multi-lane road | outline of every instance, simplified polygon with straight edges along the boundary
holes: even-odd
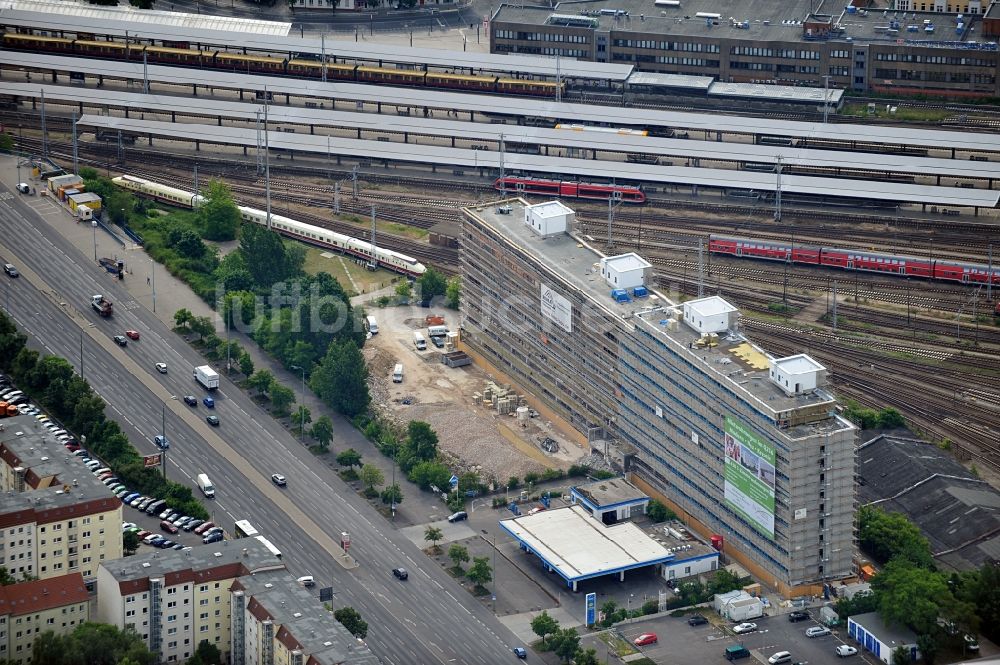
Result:
[[[314,575],[321,586],[334,586],[336,606],[356,607],[370,624],[367,643],[386,664],[511,663],[516,637],[409,541],[385,524],[384,518],[225,378],[215,399],[221,428],[212,428],[205,422],[206,408],[188,408],[179,398],[186,394],[203,394],[191,376],[192,367],[205,362],[102,269],[82,253],[16,196],[0,202],[0,258],[16,264],[24,276],[6,282],[0,300],[22,329],[48,351],[71,361],[109,405],[108,415],[119,421],[140,453],[156,452],[151,437],[161,432],[164,414],[169,441],[168,476],[193,487],[196,474],[207,473],[217,488],[217,500],[205,502],[215,521],[230,530],[233,519],[248,519],[279,548],[293,573]],[[346,570],[335,560],[340,532],[349,532],[356,568]],[[116,304],[113,319],[101,319],[88,305],[93,293],[103,293]],[[119,349],[110,338],[130,328],[140,331],[141,340]],[[412,571],[406,583],[395,580],[390,571],[400,565]],[[288,477],[288,488],[278,488],[269,481],[275,471]],[[165,361],[169,372],[161,376],[153,366]]]

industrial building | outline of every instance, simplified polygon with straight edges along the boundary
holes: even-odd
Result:
[[[887,665],[892,665],[894,651],[901,648],[907,652],[909,661],[918,661],[921,657],[917,644],[917,636],[911,631],[904,627],[896,626],[887,626],[876,611],[864,614],[848,617],[848,633],[865,650],[870,652]]]
[[[722,82],[823,86],[827,76],[830,87],[893,94],[938,94],[959,97],[990,97],[1000,95],[996,72],[1000,57],[995,40],[1000,33],[1000,4],[969,0],[901,0],[876,8],[867,3],[799,0],[779,3],[723,0],[655,0],[584,0],[559,3],[552,8],[542,5],[504,4],[494,13],[490,25],[492,54],[535,54],[635,66],[637,71],[713,77]]]
[[[653,287],[646,262],[637,256],[598,252],[590,238],[574,233],[572,215],[566,216],[564,233],[555,234],[551,217],[540,230],[520,199],[509,201],[511,214],[502,214],[493,205],[465,208],[461,257],[463,283],[464,347],[489,369],[538,399],[586,437],[593,449],[620,463],[636,486],[669,504],[691,528],[720,546],[756,576],[785,593],[811,592],[817,584],[851,574],[854,551],[855,471],[855,427],[835,414],[836,401],[824,388],[826,369],[805,355],[773,358],[740,334],[738,311],[718,296],[675,304]]]
[[[122,558],[123,552],[121,531],[122,503],[93,474],[32,416],[16,416],[5,420],[0,433],[0,513],[0,566],[6,567],[16,579],[29,576],[45,580],[76,572],[81,573],[88,586],[94,585],[99,564],[103,561]]]

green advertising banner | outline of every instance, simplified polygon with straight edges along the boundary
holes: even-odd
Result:
[[[724,490],[726,503],[748,520],[757,530],[773,539],[774,535],[775,485],[775,449],[741,422],[729,416],[725,416],[725,443]]]

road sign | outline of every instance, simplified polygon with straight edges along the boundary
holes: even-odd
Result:
[[[596,593],[588,593],[585,598],[586,608],[586,626],[593,626],[596,622]]]
[[[144,463],[144,467],[155,467],[161,465],[162,461],[162,453],[157,453],[155,454],[145,455],[143,459]]]
[[[319,590],[319,600],[322,602],[332,602],[334,593],[333,587],[324,587]]]
[[[456,488],[459,482],[459,477],[458,479],[457,475],[452,475],[449,481],[453,489]]]

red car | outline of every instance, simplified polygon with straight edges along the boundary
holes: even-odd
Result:
[[[140,333],[135,330],[126,330],[125,335],[129,338],[133,340],[140,340]]]
[[[209,529],[213,528],[215,526],[213,522],[208,521],[194,529],[194,533],[198,534],[202,534]]]
[[[647,633],[639,635],[634,641],[635,646],[644,646],[654,644],[656,644],[658,640],[656,633]]]
[[[164,531],[171,534],[177,534],[179,530],[177,526],[166,520],[160,522],[160,528]]]

